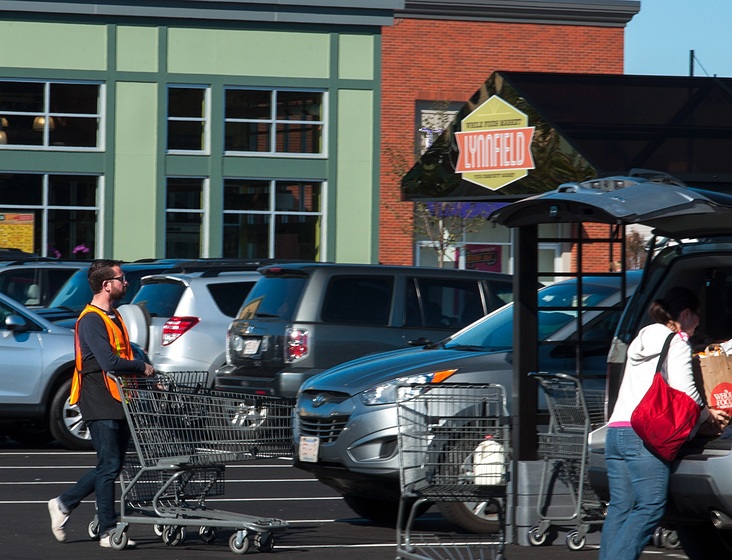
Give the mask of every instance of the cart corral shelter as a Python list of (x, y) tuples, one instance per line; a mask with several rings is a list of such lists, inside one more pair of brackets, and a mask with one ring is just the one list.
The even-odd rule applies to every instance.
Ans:
[[(403, 196), (408, 200), (498, 204), (502, 206), (557, 188), (560, 184), (604, 177), (628, 175), (632, 169), (668, 174), (688, 185), (722, 193), (732, 193), (732, 161), (727, 156), (732, 148), (732, 78), (581, 75), (540, 73), (496, 72), (474, 94), (439, 138), (402, 179)], [(611, 274), (612, 246), (622, 255), (625, 228), (619, 223), (590, 224), (579, 214), (563, 217), (547, 203), (545, 215), (523, 223), (502, 217), (500, 208), (492, 213), (495, 222), (511, 226), (514, 281), (514, 373), (511, 400), (513, 457), (516, 462), (513, 481), (515, 536), (520, 543), (525, 536), (520, 528), (530, 520), (525, 507), (537, 469), (537, 392), (535, 382), (527, 374), (538, 369), (536, 279), (550, 274), (578, 276), (588, 272)], [(546, 268), (540, 258), (541, 228), (556, 227), (555, 236), (568, 257), (560, 270)], [(593, 236), (609, 240), (595, 259), (582, 257)], [(579, 335), (577, 355), (581, 355), (582, 339)]]

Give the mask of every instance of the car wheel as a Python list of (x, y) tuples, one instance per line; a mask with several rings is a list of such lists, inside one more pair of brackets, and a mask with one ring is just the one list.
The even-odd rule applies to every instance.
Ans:
[[(351, 494), (346, 494), (342, 496), (347, 505), (359, 516), (369, 519), (378, 523), (383, 523), (392, 525), (396, 523), (398, 515), (399, 501), (374, 500)], [(419, 506), (415, 516), (418, 517), (423, 514), (431, 507), (431, 503), (424, 503)]]
[(454, 524), (468, 531), (476, 533), (495, 533), (500, 530), (499, 521), (498, 508), (502, 507), (494, 500), (481, 502), (438, 502), (437, 505), (440, 512), (445, 519)]
[(49, 414), (51, 435), (68, 449), (92, 449), (91, 436), (78, 407), (69, 404), (69, 397), (71, 385), (71, 378), (58, 388), (51, 402)]

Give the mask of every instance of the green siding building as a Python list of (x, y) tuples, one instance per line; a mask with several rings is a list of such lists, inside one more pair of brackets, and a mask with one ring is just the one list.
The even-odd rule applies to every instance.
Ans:
[(114, 3), (39, 1), (0, 2), (0, 246), (17, 247), (40, 255), (66, 258), (227, 257), (256, 258), (293, 258), (367, 263), (377, 261), (381, 26), (393, 23), (393, 11), (403, 7), (403, 0), (239, 1), (220, 2), (179, 0), (174, 2)]

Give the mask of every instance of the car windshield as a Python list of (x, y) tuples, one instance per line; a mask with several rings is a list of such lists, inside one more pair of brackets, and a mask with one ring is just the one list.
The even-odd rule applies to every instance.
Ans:
[[(54, 298), (48, 305), (49, 308), (63, 308), (81, 311), (92, 300), (92, 294), (87, 277), (87, 269), (85, 268), (74, 273), (62, 287)], [(156, 272), (158, 270), (146, 269), (139, 270), (125, 270), (125, 275), (128, 285), (124, 298), (117, 302), (117, 306), (129, 303), (140, 288), (141, 278), (146, 275)]]
[(264, 276), (257, 281), (245, 300), (237, 315), (237, 319), (252, 319), (258, 317), (269, 317), (290, 320), (307, 281), (306, 277), (270, 277)]
[(155, 282), (142, 286), (133, 299), (131, 303), (139, 305), (145, 308), (152, 317), (170, 317), (174, 315), (180, 299), (186, 288), (184, 284), (180, 282), (170, 281), (172, 282)]
[(73, 274), (62, 287), (47, 307), (54, 308), (67, 308), (81, 311), (91, 299), (92, 295), (88, 282), (86, 269), (81, 269)]
[[(487, 351), (507, 350), (513, 348), (513, 304), (508, 304), (451, 338), (444, 346), (449, 349), (466, 348)], [(571, 309), (561, 310), (553, 309), (558, 307), (577, 308), (576, 282), (572, 280), (551, 285), (538, 291), (538, 320), (539, 340), (545, 340), (577, 317), (577, 312)], [(587, 307), (596, 306), (618, 291), (618, 289), (607, 285), (583, 284), (584, 292), (582, 304)], [(552, 308), (543, 310), (540, 308)]]

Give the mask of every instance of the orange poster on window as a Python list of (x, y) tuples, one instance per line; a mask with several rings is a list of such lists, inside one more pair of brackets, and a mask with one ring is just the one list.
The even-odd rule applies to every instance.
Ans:
[(30, 213), (0, 213), (0, 248), (12, 248), (19, 249), (30, 254), (34, 252), (34, 214)]

